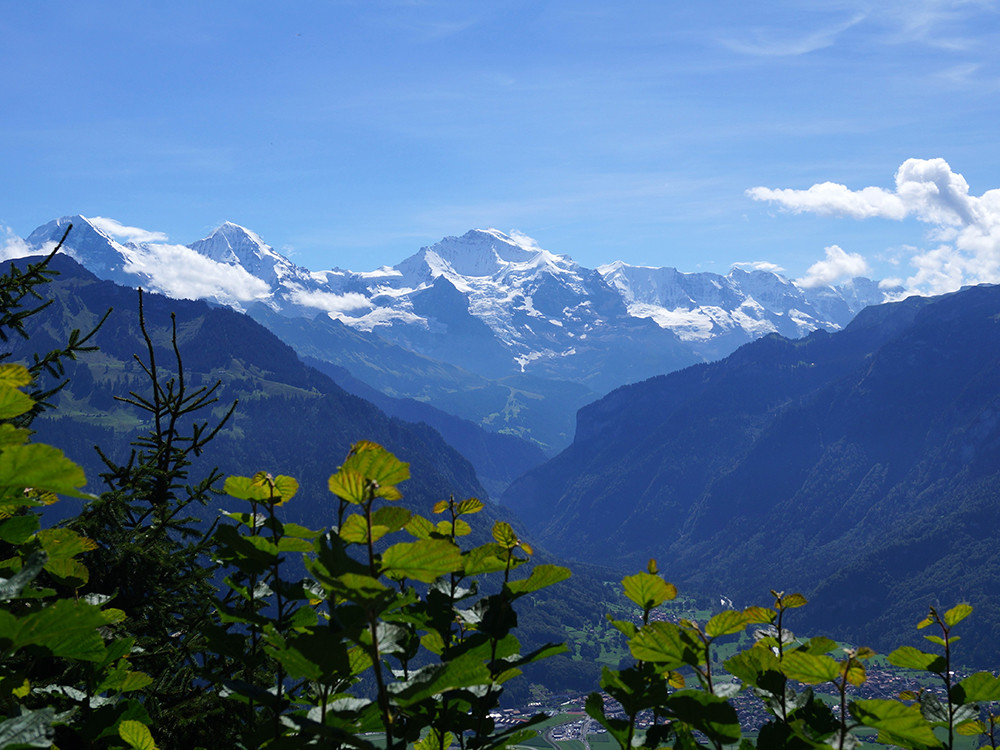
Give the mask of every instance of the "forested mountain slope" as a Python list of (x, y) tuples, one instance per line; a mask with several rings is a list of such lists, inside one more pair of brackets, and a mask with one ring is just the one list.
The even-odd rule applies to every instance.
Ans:
[(1000, 556), (995, 541), (1000, 525), (1000, 287), (976, 287), (939, 298), (916, 298), (864, 310), (843, 333), (817, 332), (797, 342), (774, 336), (746, 345), (727, 359), (622, 388), (580, 412), (575, 443), (558, 457), (517, 481), (502, 498), (559, 554), (636, 567), (654, 555), (667, 575), (683, 585), (710, 590), (747, 603), (763, 598), (769, 589), (801, 590), (815, 600), (808, 613), (853, 639), (881, 638), (889, 626), (918, 621), (929, 603), (969, 599), (983, 616), (965, 652), (984, 657), (995, 652), (993, 636), (1000, 634)]
[[(228, 309), (146, 293), (144, 300), (146, 321), (155, 345), (157, 365), (168, 373), (177, 371), (170, 345), (170, 313), (176, 313), (178, 340), (188, 384), (200, 385), (223, 381), (214, 413), (217, 418), (234, 399), (240, 403), (230, 423), (209, 446), (203, 459), (204, 469), (217, 464), (225, 474), (247, 474), (259, 470), (295, 475), (303, 486), (289, 512), (294, 518), (320, 527), (328, 523), (332, 499), (326, 488), (327, 479), (345, 456), (352, 443), (361, 439), (379, 442), (412, 464), (412, 478), (404, 486), (404, 503), (427, 514), (433, 502), (449, 496), (486, 496), (470, 464), (428, 427), (390, 418), (373, 405), (349, 394), (324, 375), (300, 362), (292, 349), (247, 316)], [(68, 373), (69, 385), (59, 396), (58, 408), (35, 421), (40, 439), (62, 448), (87, 469), (91, 491), (101, 491), (95, 444), (118, 462), (127, 459), (129, 443), (142, 428), (138, 409), (113, 399), (133, 391), (146, 396), (150, 384), (132, 355), (144, 356), (145, 347), (139, 329), (137, 291), (101, 281), (68, 258), (56, 257), (51, 263), (61, 274), (44, 290), (53, 303), (29, 322), (30, 341), (12, 341), (15, 360), (26, 353), (55, 347), (72, 327), (87, 329), (110, 307), (114, 310), (95, 338), (99, 351), (82, 355)]]

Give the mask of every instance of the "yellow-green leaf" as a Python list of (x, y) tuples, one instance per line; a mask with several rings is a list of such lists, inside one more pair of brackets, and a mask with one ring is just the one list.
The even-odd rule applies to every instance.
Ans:
[(666, 601), (673, 600), (677, 594), (677, 588), (672, 584), (667, 582), (658, 575), (647, 573), (639, 573), (634, 575), (626, 576), (622, 581), (625, 595), (640, 607), (645, 610), (654, 608)]
[(394, 486), (409, 478), (409, 464), (398, 460), (393, 454), (374, 443), (367, 442), (355, 444), (340, 470), (356, 472), (368, 480), (376, 483), (381, 486)]
[(364, 517), (358, 514), (353, 514), (348, 516), (340, 528), (339, 535), (345, 542), (359, 544), (365, 544), (368, 540), (368, 530), (367, 523)]
[(423, 517), (415, 514), (403, 527), (413, 536), (419, 539), (427, 539), (431, 538), (431, 534), (435, 529), (433, 523)]
[(521, 595), (536, 591), (567, 579), (571, 576), (570, 569), (561, 566), (548, 564), (540, 564), (533, 568), (528, 578), (508, 582), (508, 589), (515, 595)]
[(132, 748), (136, 750), (157, 750), (157, 747), (147, 726), (139, 721), (125, 719), (119, 723), (118, 732), (121, 739), (127, 743)]
[(8, 363), (6, 364), (0, 364), (0, 386), (5, 386), (13, 388), (19, 388), (29, 385), (32, 381), (30, 373), (25, 366), (17, 364)]
[(245, 500), (257, 502), (265, 500), (270, 494), (268, 488), (257, 482), (255, 482), (254, 478), (242, 476), (230, 476), (225, 481), (223, 489), (225, 493), (235, 498)]
[(697, 665), (703, 662), (703, 650), (684, 637), (679, 628), (671, 622), (656, 621), (644, 626), (629, 642), (629, 649), (635, 659), (659, 664), (670, 670), (686, 665)]
[(507, 549), (512, 549), (518, 546), (519, 540), (516, 534), (508, 523), (501, 521), (496, 521), (492, 530), (492, 535), (496, 542)]
[(27, 412), (33, 407), (35, 403), (33, 399), (26, 394), (16, 388), (0, 385), (0, 419), (11, 419)]
[(85, 485), (86, 479), (82, 468), (65, 457), (61, 450), (44, 444), (8, 445), (0, 454), (0, 488), (32, 488), (36, 490), (83, 498), (91, 498), (86, 494), (76, 489)]
[(717, 637), (737, 633), (743, 631), (746, 627), (748, 621), (745, 613), (741, 611), (727, 610), (717, 614), (708, 620), (705, 626), (705, 633), (710, 637)]
[(408, 578), (431, 584), (439, 577), (454, 572), (460, 572), (463, 567), (461, 551), (456, 545), (447, 540), (430, 539), (399, 543), (390, 547), (382, 554), (382, 572), (394, 579)]
[(55, 528), (53, 529), (45, 529), (38, 532), (37, 537), (42, 547), (48, 554), (50, 558), (68, 558), (84, 552), (96, 549), (97, 545), (93, 540), (82, 536), (70, 529), (64, 528)]
[(908, 706), (892, 700), (878, 699), (867, 699), (854, 701), (850, 706), (851, 712), (858, 721), (865, 725), (879, 730), (878, 741), (910, 746), (914, 745), (939, 748), (940, 744), (933, 732), (930, 723), (924, 719), (918, 706)]
[(967, 617), (972, 613), (973, 609), (969, 604), (959, 604), (947, 611), (944, 616), (945, 623), (948, 627), (952, 627)]
[(275, 495), (281, 498), (275, 504), (280, 505), (289, 500), (297, 493), (299, 485), (297, 481), (293, 477), (282, 475), (278, 475), (273, 481)]
[(507, 566), (507, 551), (498, 544), (490, 543), (468, 551), (463, 557), (464, 565), (464, 573), (469, 576), (503, 571)]
[(995, 677), (989, 672), (977, 672), (963, 679), (957, 687), (961, 691), (961, 695), (957, 702), (961, 703), (984, 702), (993, 702), (1000, 701), (1000, 677)]
[(369, 500), (368, 490), (370, 486), (363, 475), (355, 470), (343, 469), (331, 476), (328, 481), (329, 491), (338, 497), (353, 504), (363, 504)]
[(946, 663), (942, 656), (922, 651), (910, 646), (902, 646), (891, 652), (887, 658), (890, 664), (902, 668), (923, 670), (940, 673), (944, 670)]
[(744, 614), (748, 624), (767, 623), (772, 623), (776, 617), (776, 612), (769, 608), (758, 606), (751, 606), (744, 609)]
[(457, 514), (462, 515), (478, 513), (484, 509), (484, 505), (478, 498), (468, 498), (458, 503), (456, 507)]
[(804, 652), (794, 651), (785, 654), (781, 666), (782, 672), (791, 679), (807, 684), (819, 684), (835, 681), (839, 675), (839, 666), (835, 660), (828, 656), (811, 654)]
[(806, 599), (801, 593), (794, 593), (782, 598), (782, 607), (785, 609), (796, 608), (804, 606), (808, 603)]
[(955, 727), (957, 734), (964, 736), (975, 736), (987, 733), (987, 726), (982, 722), (974, 719), (970, 719), (957, 724)]
[(445, 520), (441, 521), (436, 525), (436, 530), (443, 535), (459, 537), (471, 534), (471, 528), (468, 523), (460, 519), (457, 519), (453, 522)]
[(372, 516), (373, 524), (387, 527), (388, 532), (394, 532), (398, 531), (406, 526), (413, 516), (412, 512), (404, 508), (396, 506), (384, 506), (373, 512)]

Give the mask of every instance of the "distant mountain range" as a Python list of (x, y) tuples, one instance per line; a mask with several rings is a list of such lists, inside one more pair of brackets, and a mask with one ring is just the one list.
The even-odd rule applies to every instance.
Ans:
[[(616, 387), (726, 355), (743, 344), (772, 332), (797, 337), (814, 330), (841, 330), (859, 310), (899, 293), (862, 277), (838, 286), (801, 288), (773, 271), (733, 269), (727, 276), (632, 266), (619, 262), (593, 270), (495, 230), (474, 230), (426, 247), (392, 267), (366, 272), (339, 270), (312, 271), (295, 265), (248, 229), (227, 222), (206, 238), (185, 246), (154, 242), (117, 241), (113, 222), (76, 216), (57, 219), (35, 230), (25, 242), (39, 251), (55, 242), (70, 222), (74, 225), (66, 251), (98, 277), (179, 297), (198, 298), (246, 311), (306, 355), (344, 368), (358, 380), (392, 396), (421, 400), (491, 429), (530, 438), (551, 450), (567, 445), (572, 435), (574, 410)], [(415, 366), (423, 375), (415, 381), (406, 373)], [(381, 350), (378, 363), (367, 354), (374, 348)], [(440, 380), (428, 375), (442, 369)]]
[(962, 632), (964, 658), (994, 659), (1000, 623), (1000, 560), (996, 544), (1000, 521), (1000, 287), (976, 287), (942, 297), (918, 298), (867, 308), (842, 332), (817, 331), (798, 341), (771, 335), (748, 345), (723, 360), (623, 387), (580, 411), (574, 443), (554, 459), (515, 481), (502, 498), (554, 553), (638, 570), (653, 556), (671, 580), (699, 591), (713, 591), (738, 603), (766, 602), (768, 590), (801, 591), (814, 602), (803, 611), (804, 625), (836, 626), (836, 636), (879, 646), (898, 637), (917, 637), (912, 628), (932, 605), (971, 601), (978, 611), (972, 633)]

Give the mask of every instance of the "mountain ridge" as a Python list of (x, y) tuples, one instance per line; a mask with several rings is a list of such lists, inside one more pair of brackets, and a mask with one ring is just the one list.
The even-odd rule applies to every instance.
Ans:
[[(172, 245), (158, 239), (135, 242), (136, 230), (116, 241), (114, 221), (65, 217), (37, 229), (26, 244), (42, 251), (57, 240), (70, 220), (84, 225), (66, 241), (69, 252), (97, 275), (128, 285), (141, 285), (174, 297), (193, 297), (247, 312), (294, 346), (298, 352), (346, 369), (353, 377), (393, 397), (418, 399), (487, 428), (536, 441), (549, 453), (567, 446), (572, 437), (576, 409), (620, 386), (723, 356), (749, 341), (776, 330), (795, 336), (813, 329), (841, 330), (865, 304), (882, 301), (888, 292), (869, 280), (805, 291), (770, 271), (733, 269), (728, 276), (682, 273), (674, 269), (639, 269), (620, 262), (593, 270), (580, 266), (569, 256), (550, 253), (523, 236), (509, 236), (495, 229), (473, 230), (425, 247), (393, 266), (362, 273), (336, 268), (317, 272), (295, 265), (250, 230), (228, 222), (189, 246)], [(417, 382), (407, 372), (411, 366), (441, 381)]]
[[(185, 246), (208, 260), (241, 269), (268, 287), (258, 287), (253, 300), (234, 300), (232, 295), (218, 295), (217, 302), (244, 309), (246, 301), (258, 301), (285, 315), (311, 317), (323, 313), (361, 330), (376, 331), (392, 342), (418, 336), (403, 330), (432, 331), (438, 322), (432, 312), (414, 310), (414, 298), (444, 277), (467, 301), (467, 314), (485, 324), (509, 359), (507, 371), (527, 371), (560, 359), (572, 360), (592, 330), (648, 319), (664, 332), (655, 343), (662, 347), (675, 343), (669, 333), (677, 336), (675, 359), (680, 367), (771, 332), (797, 336), (816, 329), (840, 330), (864, 305), (881, 302), (897, 290), (880, 290), (875, 282), (861, 278), (836, 287), (801, 288), (773, 271), (733, 269), (728, 275), (680, 272), (676, 269), (634, 266), (620, 261), (591, 270), (578, 265), (567, 255), (558, 255), (494, 229), (469, 231), (424, 247), (392, 267), (362, 273), (335, 268), (317, 272), (297, 266), (245, 227), (227, 221), (205, 238)], [(144, 281), (156, 287), (155, 274), (143, 273), (137, 255), (156, 252), (162, 243), (119, 242), (83, 216), (61, 218), (35, 230), (26, 240), (28, 246), (41, 251), (70, 220), (82, 225), (67, 242), (69, 252), (98, 275), (113, 274), (118, 283)], [(698, 345), (719, 337), (730, 339), (723, 347)], [(498, 376), (496, 363), (485, 376)], [(201, 289), (200, 298), (212, 298)], [(692, 350), (687, 359), (679, 352)]]
[[(919, 621), (929, 603), (970, 599), (982, 610), (985, 634), (1000, 629), (1000, 560), (984, 541), (1000, 531), (996, 500), (1000, 485), (1000, 287), (980, 286), (933, 298), (917, 297), (865, 310), (843, 332), (815, 332), (798, 341), (772, 335), (744, 346), (725, 359), (625, 386), (580, 411), (575, 442), (556, 457), (515, 481), (501, 497), (553, 552), (634, 569), (654, 555), (675, 584), (719, 593), (745, 604), (760, 602), (768, 590), (802, 591), (813, 603), (804, 614), (808, 622), (836, 626), (836, 637), (880, 645), (911, 634), (899, 624)], [(992, 646), (986, 637), (968, 646), (981, 659)]]

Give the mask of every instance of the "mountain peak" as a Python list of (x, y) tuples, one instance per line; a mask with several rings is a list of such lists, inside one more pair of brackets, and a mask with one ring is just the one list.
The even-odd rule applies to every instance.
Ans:
[(240, 266), (252, 275), (271, 283), (291, 272), (294, 266), (288, 259), (278, 253), (253, 231), (235, 223), (227, 221), (212, 232), (209, 236), (187, 246), (200, 254), (218, 262)]

